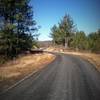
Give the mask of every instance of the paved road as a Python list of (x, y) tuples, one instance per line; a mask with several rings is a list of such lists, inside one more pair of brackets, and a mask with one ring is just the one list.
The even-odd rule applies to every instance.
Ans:
[(1, 95), (0, 100), (100, 100), (100, 74), (94, 67), (94, 66), (78, 57), (74, 56), (61, 54), (57, 54), (57, 58), (50, 64), (42, 70), (34, 75), (33, 75), (24, 81), (4, 94)]

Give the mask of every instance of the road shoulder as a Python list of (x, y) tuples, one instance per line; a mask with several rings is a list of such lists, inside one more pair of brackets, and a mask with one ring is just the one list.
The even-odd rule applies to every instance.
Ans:
[(55, 56), (53, 54), (45, 53), (41, 53), (43, 54), (38, 54), (32, 55), (34, 54), (30, 55), (26, 55), (17, 59), (14, 61), (9, 62), (6, 64), (2, 66), (0, 66), (0, 93), (4, 92), (2, 91), (7, 91), (9, 89), (13, 87), (24, 80), (28, 77), (29, 77), (40, 70), (42, 70), (47, 65), (55, 59)]

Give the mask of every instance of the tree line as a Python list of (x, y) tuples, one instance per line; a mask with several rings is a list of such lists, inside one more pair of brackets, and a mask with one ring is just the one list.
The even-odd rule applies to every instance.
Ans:
[(71, 16), (67, 14), (66, 14), (58, 24), (59, 25), (54, 25), (51, 29), (51, 31), (50, 36), (51, 36), (53, 40), (53, 44), (58, 45), (62, 45), (66, 47), (64, 48), (71, 48), (77, 50), (87, 50), (93, 52), (100, 52), (100, 29), (99, 29), (95, 32), (93, 32), (87, 35), (84, 31), (78, 31), (75, 24), (74, 23), (74, 22)]
[(24, 51), (30, 50), (32, 47), (34, 43), (35, 46), (35, 33), (33, 33), (37, 30), (36, 26), (36, 22), (33, 18), (33, 13), (32, 6), (30, 4), (30, 0), (0, 0), (0, 55), (2, 55), (4, 57), (8, 58), (12, 58), (16, 56), (20, 53)]

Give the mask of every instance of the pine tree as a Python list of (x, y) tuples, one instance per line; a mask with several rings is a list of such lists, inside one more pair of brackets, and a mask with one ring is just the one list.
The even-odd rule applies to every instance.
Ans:
[(66, 14), (63, 18), (58, 25), (58, 27), (57, 27), (54, 25), (51, 30), (51, 35), (54, 41), (55, 41), (59, 44), (63, 44), (65, 47), (66, 48), (70, 47), (69, 46), (69, 40), (71, 39), (71, 35), (72, 37), (74, 30), (75, 32), (75, 27), (74, 23), (72, 19), (69, 15)]
[(29, 4), (30, 0), (0, 0), (0, 53), (5, 55), (5, 56), (13, 58), (11, 57), (15, 56), (19, 53), (26, 50), (29, 50), (32, 46), (33, 39), (34, 39), (31, 33), (35, 31), (35, 24), (36, 24), (34, 20), (33, 19), (33, 13), (32, 8)]
[(71, 17), (69, 17), (71, 16), (66, 14), (63, 18), (59, 24), (59, 27), (61, 31), (61, 33), (64, 38), (64, 42), (65, 48), (68, 48), (69, 46), (69, 44), (68, 44), (71, 36), (74, 30), (75, 26)]

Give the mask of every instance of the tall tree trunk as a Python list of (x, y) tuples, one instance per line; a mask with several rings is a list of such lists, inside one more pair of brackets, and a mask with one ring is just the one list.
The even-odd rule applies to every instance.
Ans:
[(65, 47), (67, 50), (68, 46), (68, 37), (65, 37)]
[(55, 42), (55, 38), (53, 41), (53, 42), (54, 47), (56, 43)]

